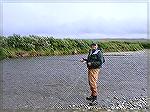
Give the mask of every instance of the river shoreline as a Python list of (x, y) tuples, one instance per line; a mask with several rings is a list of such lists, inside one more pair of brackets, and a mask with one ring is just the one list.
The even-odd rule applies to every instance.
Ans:
[[(85, 54), (86, 53), (81, 54), (83, 53), (79, 54), (78, 53), (72, 54), (65, 54), (51, 55), (47, 55), (34, 52), (30, 53), (26, 52), (21, 52), (17, 53), (15, 54), (17, 55), (9, 56), (3, 59), (14, 59), (25, 58), (40, 57), (47, 56), (45, 57), (58, 56), (66, 56), (81, 55), (87, 55), (87, 53)], [(139, 51), (139, 53), (142, 52), (148, 52), (149, 49), (142, 49), (144, 50), (132, 51), (127, 51), (113, 52), (104, 52), (103, 55), (106, 56), (125, 56), (130, 55), (136, 52), (138, 53)]]

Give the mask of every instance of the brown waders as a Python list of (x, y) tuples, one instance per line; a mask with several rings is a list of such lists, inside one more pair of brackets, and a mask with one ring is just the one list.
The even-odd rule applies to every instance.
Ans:
[(88, 69), (88, 79), (90, 87), (91, 92), (91, 96), (97, 96), (97, 82), (100, 71), (100, 69), (98, 68), (96, 69)]

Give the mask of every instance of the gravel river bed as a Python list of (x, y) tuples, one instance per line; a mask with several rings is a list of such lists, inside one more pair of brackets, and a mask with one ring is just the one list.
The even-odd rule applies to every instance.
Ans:
[(149, 83), (150, 79), (149, 73), (150, 51), (148, 50), (143, 50), (143, 51), (123, 53), (104, 53), (106, 62), (103, 65), (103, 67), (100, 72), (98, 83), (98, 106), (89, 106), (85, 98), (90, 95), (89, 87), (87, 79), (87, 71), (86, 64), (79, 61), (82, 57), (86, 58), (88, 55), (79, 55), (57, 56), (31, 57), (29, 58), (5, 59), (0, 62), (0, 77), (1, 93), (0, 91), (1, 101), (0, 105), (1, 109), (0, 112), (12, 112), (19, 111), (28, 112), (32, 111), (37, 112), (47, 112), (56, 111), (64, 112), (68, 111), (71, 112), (96, 111), (103, 112), (107, 111), (114, 112), (128, 112), (132, 111), (141, 112), (150, 112), (150, 107), (149, 105), (150, 99), (149, 95), (150, 91)]

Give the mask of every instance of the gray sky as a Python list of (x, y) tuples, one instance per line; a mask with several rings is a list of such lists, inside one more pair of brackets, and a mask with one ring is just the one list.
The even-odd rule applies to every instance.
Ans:
[(147, 28), (147, 3), (3, 3), (3, 35), (11, 35), (15, 33), (17, 34), (26, 35), (35, 34), (33, 35), (53, 36), (57, 38), (113, 38), (117, 37), (117, 38), (121, 37), (126, 38), (146, 38)]

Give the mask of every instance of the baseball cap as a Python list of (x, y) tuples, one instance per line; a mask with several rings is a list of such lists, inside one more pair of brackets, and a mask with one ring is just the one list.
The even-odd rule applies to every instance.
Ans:
[(91, 46), (96, 46), (97, 44), (96, 43), (92, 43)]

